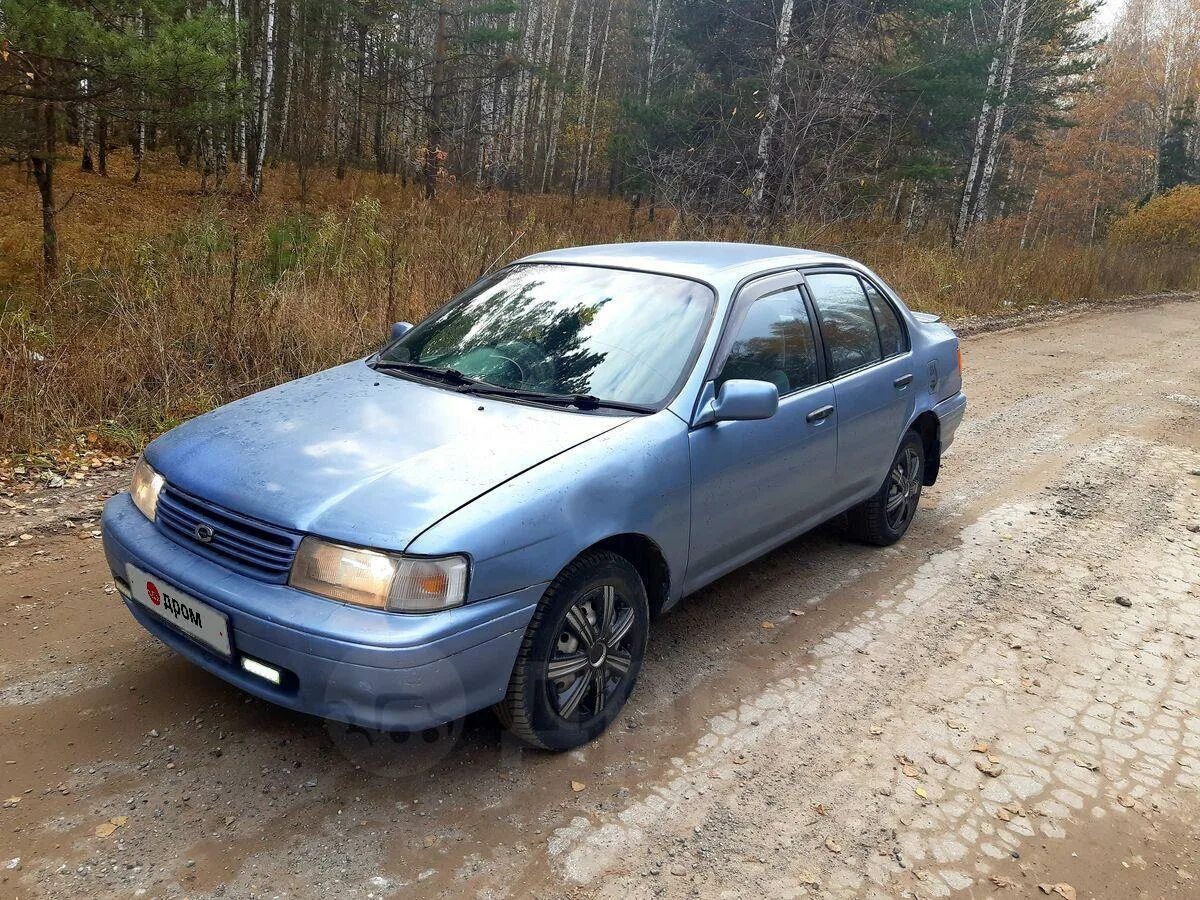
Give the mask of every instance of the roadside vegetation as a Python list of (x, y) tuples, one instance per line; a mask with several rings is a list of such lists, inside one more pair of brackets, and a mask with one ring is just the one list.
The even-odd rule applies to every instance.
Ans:
[[(261, 202), (200, 194), (171, 157), (148, 156), (139, 185), (119, 177), (96, 179), (64, 166), (64, 196), (72, 198), (59, 219), (65, 239), (61, 276), (46, 289), (38, 273), (37, 211), (16, 169), (0, 169), (0, 204), (10, 211), (0, 226), (0, 425), (5, 450), (28, 452), (91, 434), (92, 442), (132, 451), (170, 425), (242, 395), (354, 357), (379, 345), (392, 321), (418, 319), (482, 274), (516, 257), (542, 249), (583, 243), (696, 237), (742, 240), (752, 237), (740, 220), (699, 228), (685, 226), (668, 210), (630, 212), (629, 204), (603, 198), (510, 194), (453, 187), (426, 201), (420, 189), (374, 173), (314, 179), (306, 204), (296, 200), (294, 176), (281, 168), (267, 183)], [(989, 226), (986, 238), (953, 250), (940, 230), (913, 234), (892, 224), (866, 221), (818, 227), (793, 222), (759, 239), (846, 253), (869, 263), (916, 308), (953, 316), (996, 313), (1039, 304), (1200, 287), (1199, 256), (1176, 245), (1145, 241), (1114, 246), (1051, 238), (1026, 249), (1004, 221)], [(1156, 234), (1145, 222), (1155, 211), (1148, 206), (1117, 234)], [(119, 154), (108, 164), (118, 173), (127, 161)]]

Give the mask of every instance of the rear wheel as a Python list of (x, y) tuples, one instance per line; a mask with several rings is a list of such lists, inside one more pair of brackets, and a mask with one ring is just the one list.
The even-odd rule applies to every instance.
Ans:
[(625, 558), (608, 551), (589, 551), (564, 569), (547, 590), (528, 627), (504, 700), (495, 707), (498, 718), (513, 734), (532, 745), (550, 750), (567, 750), (597, 738), (619, 714), (634, 687), (644, 658), (649, 618), (646, 590), (636, 570)]
[(915, 516), (921, 493), (924, 471), (924, 445), (919, 435), (910, 430), (901, 443), (883, 485), (872, 497), (850, 511), (849, 517), (852, 534), (861, 540), (879, 546), (885, 546), (895, 543), (904, 535)]

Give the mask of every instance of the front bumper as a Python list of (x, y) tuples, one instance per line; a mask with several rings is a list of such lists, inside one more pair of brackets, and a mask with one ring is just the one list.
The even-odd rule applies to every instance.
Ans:
[[(301, 712), (381, 730), (416, 730), (441, 725), (499, 701), (504, 695), (524, 632), (546, 585), (536, 584), (516, 592), (430, 615), (404, 615), (359, 608), (244, 576), (202, 557), (166, 537), (136, 509), (127, 493), (109, 499), (102, 518), (104, 548), (113, 577), (125, 580), (129, 562), (227, 614), (234, 656), (229, 661), (199, 644), (135, 602), (125, 601), (135, 619), (157, 638), (200, 667), (258, 697)], [(249, 656), (286, 672), (280, 687), (242, 670), (240, 657)]]

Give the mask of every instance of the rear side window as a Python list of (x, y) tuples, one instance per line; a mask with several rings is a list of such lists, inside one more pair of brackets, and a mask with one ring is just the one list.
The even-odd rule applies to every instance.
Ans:
[(878, 326), (881, 347), (884, 359), (907, 351), (905, 333), (896, 313), (892, 306), (871, 283), (864, 281), (863, 285)]
[(852, 274), (830, 273), (818, 273), (805, 276), (818, 312), (831, 377), (835, 377), (881, 360), (880, 339), (873, 313), (859, 279)]
[(768, 381), (776, 385), (781, 396), (817, 383), (818, 373), (815, 341), (807, 309), (797, 287), (792, 287), (761, 297), (752, 303), (739, 327), (728, 357), (717, 380), (718, 386), (731, 379), (748, 379)]

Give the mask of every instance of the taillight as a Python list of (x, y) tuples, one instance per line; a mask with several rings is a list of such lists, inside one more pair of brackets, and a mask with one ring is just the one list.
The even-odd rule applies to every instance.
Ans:
[(957, 364), (960, 375), (963, 371), (963, 363), (961, 347), (956, 348)]

